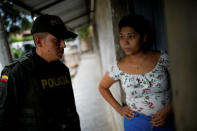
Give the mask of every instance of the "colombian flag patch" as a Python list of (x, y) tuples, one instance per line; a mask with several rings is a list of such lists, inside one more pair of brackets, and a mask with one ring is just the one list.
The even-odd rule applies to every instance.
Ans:
[(7, 83), (8, 79), (8, 76), (6, 75), (2, 75), (1, 80), (3, 82)]

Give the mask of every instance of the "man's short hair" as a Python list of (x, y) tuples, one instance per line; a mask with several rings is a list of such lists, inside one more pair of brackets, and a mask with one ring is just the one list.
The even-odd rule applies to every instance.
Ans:
[(34, 33), (33, 35), (33, 39), (36, 46), (36, 43), (35, 38), (38, 37), (43, 39), (46, 38), (47, 34), (48, 36), (48, 32), (40, 32), (38, 33)]

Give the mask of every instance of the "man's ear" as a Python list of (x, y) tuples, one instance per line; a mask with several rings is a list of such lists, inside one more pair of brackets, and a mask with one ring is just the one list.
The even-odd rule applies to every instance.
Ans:
[(143, 41), (144, 43), (147, 42), (147, 34), (145, 34), (144, 37)]
[(35, 39), (35, 43), (37, 47), (42, 47), (42, 40), (41, 42), (42, 39), (40, 37), (36, 36)]

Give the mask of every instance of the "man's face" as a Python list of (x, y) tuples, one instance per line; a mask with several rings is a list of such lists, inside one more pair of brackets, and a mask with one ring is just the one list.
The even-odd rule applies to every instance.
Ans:
[(42, 54), (46, 60), (50, 62), (52, 61), (59, 60), (61, 57), (62, 59), (62, 57), (64, 53), (64, 48), (66, 47), (65, 43), (63, 39), (59, 39), (52, 35), (48, 33), (46, 37), (42, 40), (42, 44), (41, 51), (42, 49)]

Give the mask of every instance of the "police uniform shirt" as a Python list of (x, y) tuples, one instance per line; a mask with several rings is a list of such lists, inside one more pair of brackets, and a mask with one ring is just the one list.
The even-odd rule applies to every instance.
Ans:
[(31, 55), (26, 59), (16, 65), (12, 70), (8, 77), (7, 88), (7, 97), (5, 106), (5, 110), (4, 117), (5, 115), (5, 120), (9, 124), (15, 125), (22, 129), (27, 128), (31, 128), (38, 126), (43, 130), (47, 130), (46, 128), (53, 130), (59, 130), (59, 128), (64, 128), (70, 124), (71, 125), (73, 120), (78, 122), (74, 125), (80, 129), (79, 120), (76, 110), (74, 96), (71, 81), (70, 74), (68, 68), (64, 64), (59, 61), (55, 61), (50, 63), (48, 63), (35, 53), (35, 49)]

